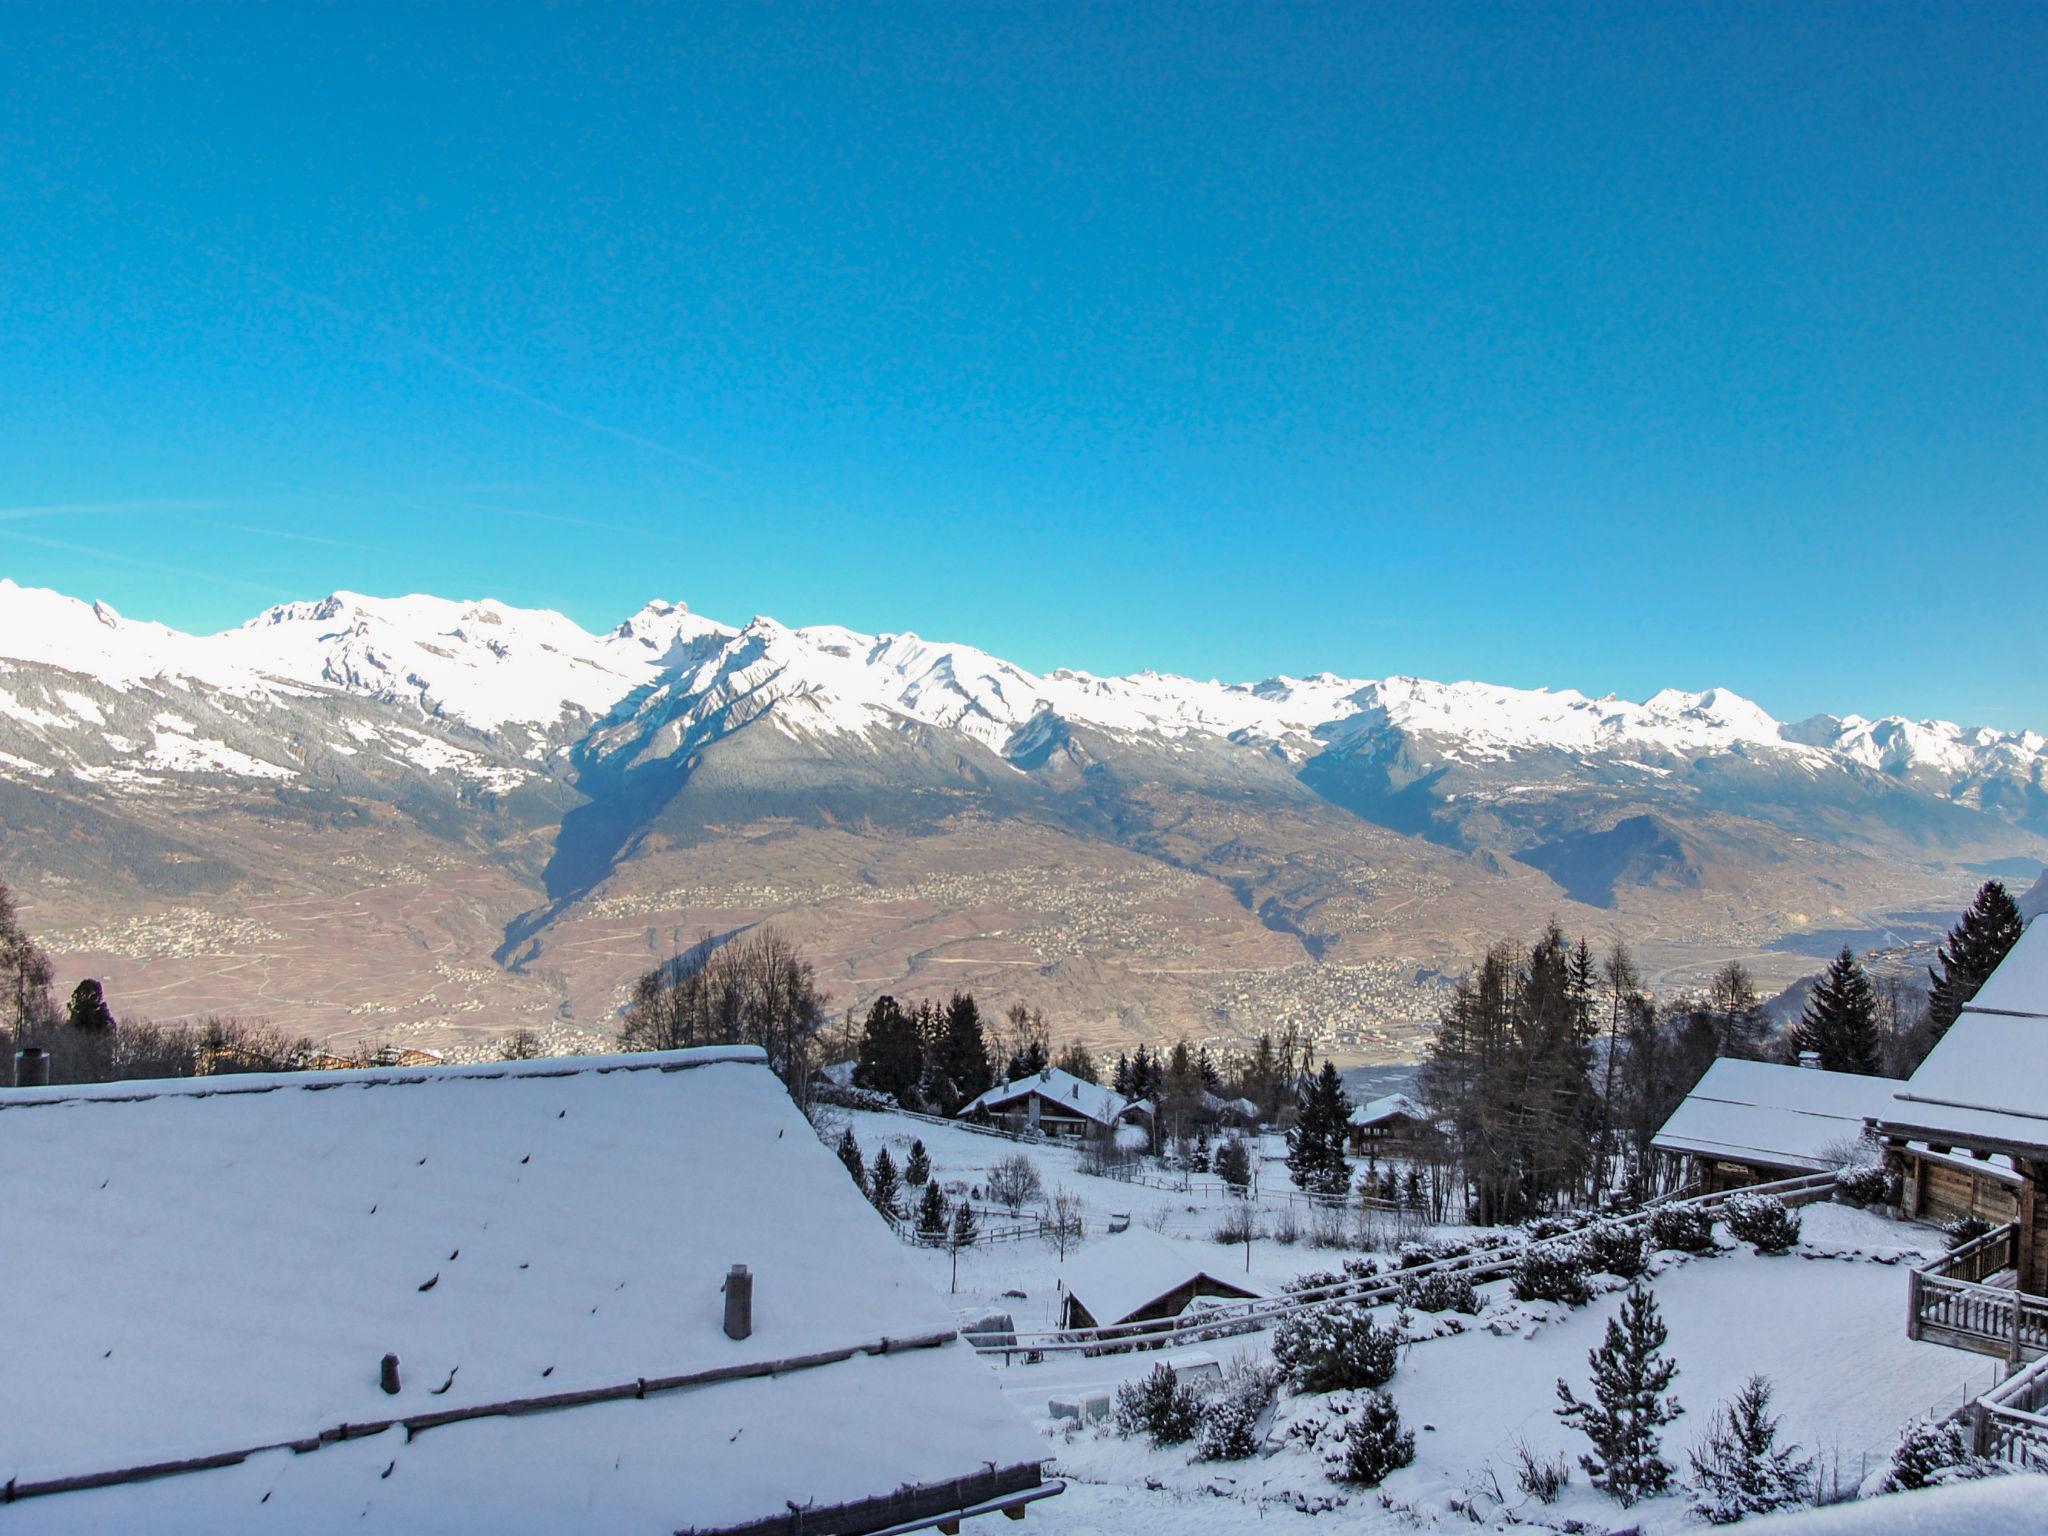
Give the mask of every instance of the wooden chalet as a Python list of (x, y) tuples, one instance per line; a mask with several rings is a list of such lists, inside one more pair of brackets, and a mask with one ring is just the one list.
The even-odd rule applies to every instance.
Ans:
[(1200, 1258), (1145, 1228), (1132, 1228), (1097, 1242), (1065, 1265), (1063, 1279), (1067, 1291), (1062, 1310), (1063, 1328), (1103, 1327), (1176, 1318), (1202, 1297), (1247, 1301), (1265, 1296), (1267, 1291), (1245, 1276), (1226, 1278), (1211, 1272)]
[(2036, 920), (1914, 1073), (1873, 1117), (1873, 1127), (1917, 1190), (1914, 1203), (1955, 1206), (1966, 1198), (1946, 1174), (1982, 1179), (1995, 1167), (2009, 1171), (2012, 1213), (2003, 1224), (1914, 1275), (1909, 1328), (1911, 1335), (2003, 1357), (2013, 1364), (2048, 1355), (2048, 926)]
[(1651, 1146), (1657, 1154), (1679, 1165), (1673, 1183), (1692, 1184), (1709, 1193), (1829, 1170), (1850, 1161), (1869, 1121), (1889, 1100), (1898, 1083), (1885, 1078), (1733, 1058), (1719, 1058), (1655, 1134)]
[(1354, 1155), (1378, 1156), (1396, 1153), (1411, 1147), (1430, 1124), (1427, 1111), (1416, 1100), (1398, 1093), (1374, 1099), (1353, 1109), (1348, 1121), (1347, 1136), (1350, 1153)]
[(1050, 1066), (1034, 1075), (993, 1087), (960, 1108), (959, 1118), (985, 1119), (1013, 1131), (1073, 1140), (1113, 1130), (1119, 1124), (1137, 1120), (1149, 1125), (1152, 1113), (1148, 1104), (1126, 1100), (1115, 1092)]
[(558, 1536), (563, 1532), (689, 1531), (699, 1536), (801, 1536), (943, 1529), (999, 1511), (1014, 1518), (1062, 1486), (1041, 1476), (1049, 1448), (1007, 1401), (931, 1289), (751, 1046), (609, 1057), (0, 1090), (0, 1164), (9, 1171), (8, 1241), (0, 1244), (0, 1282), (13, 1318), (0, 1375), (0, 1523), (13, 1536), (89, 1530)]

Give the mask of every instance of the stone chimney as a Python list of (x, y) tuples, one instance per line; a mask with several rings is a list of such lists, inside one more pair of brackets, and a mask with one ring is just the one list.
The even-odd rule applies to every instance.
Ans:
[(749, 1338), (752, 1331), (752, 1277), (746, 1265), (733, 1264), (723, 1285), (725, 1302), (724, 1313), (724, 1331), (727, 1337), (736, 1341)]

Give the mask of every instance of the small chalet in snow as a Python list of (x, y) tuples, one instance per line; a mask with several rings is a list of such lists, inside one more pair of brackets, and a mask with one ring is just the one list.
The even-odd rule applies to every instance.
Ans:
[(1381, 1155), (1411, 1144), (1429, 1122), (1427, 1112), (1418, 1102), (1406, 1095), (1398, 1093), (1377, 1098), (1354, 1108), (1349, 1118), (1349, 1148), (1353, 1155)]
[(1067, 1292), (1062, 1313), (1063, 1328), (1102, 1327), (1176, 1318), (1201, 1296), (1237, 1301), (1263, 1298), (1269, 1292), (1248, 1277), (1219, 1275), (1206, 1267), (1213, 1249), (1198, 1256), (1144, 1228), (1132, 1228), (1099, 1241), (1065, 1264), (1063, 1277)]
[(1909, 1199), (1924, 1202), (1949, 1168), (1975, 1179), (2000, 1165), (2013, 1173), (2012, 1214), (2002, 1226), (1912, 1277), (1911, 1334), (2018, 1361), (2048, 1355), (2048, 924), (2035, 920), (1916, 1071), (1874, 1116), (1874, 1128), (1903, 1167)]
[(1897, 1081), (1885, 1078), (1750, 1060), (1718, 1058), (1651, 1140), (1654, 1151), (1686, 1163), (1692, 1180), (1713, 1192), (1823, 1171), (1842, 1165), (1865, 1133), (1866, 1122), (1888, 1103)]
[(961, 1108), (959, 1118), (987, 1117), (1006, 1129), (1074, 1139), (1111, 1130), (1128, 1120), (1140, 1119), (1149, 1124), (1150, 1110), (1144, 1103), (1127, 1100), (1113, 1091), (1050, 1066), (1039, 1073), (989, 1089)]
[(8, 1536), (67, 1531), (453, 1533), (675, 1532), (744, 1536), (912, 1531), (1024, 1506), (1061, 1488), (1041, 1478), (1046, 1444), (1026, 1426), (753, 1047), (615, 1057), (0, 1090), (0, 1159), (10, 1184), (0, 1280), (12, 1320), (0, 1367), (0, 1478)]

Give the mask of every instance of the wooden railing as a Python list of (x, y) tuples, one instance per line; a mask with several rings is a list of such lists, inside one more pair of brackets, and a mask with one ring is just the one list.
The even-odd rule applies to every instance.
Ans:
[(1975, 1399), (1956, 1415), (1969, 1428), (1974, 1454), (2025, 1471), (2048, 1470), (2048, 1358), (2011, 1375), (2005, 1383)]
[(1982, 1283), (1988, 1277), (2012, 1268), (2016, 1257), (2017, 1226), (2009, 1224), (1968, 1243), (1932, 1263), (1908, 1273), (1908, 1336), (2002, 1358), (2012, 1365), (2048, 1356), (2048, 1298)]

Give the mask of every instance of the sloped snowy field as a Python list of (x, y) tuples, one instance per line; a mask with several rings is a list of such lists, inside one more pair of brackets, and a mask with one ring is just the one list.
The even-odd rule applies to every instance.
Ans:
[[(1703, 1528), (1678, 1495), (1624, 1510), (1589, 1486), (1575, 1459), (1586, 1443), (1553, 1416), (1559, 1376), (1585, 1394), (1588, 1356), (1620, 1302), (1618, 1287), (1581, 1309), (1513, 1303), (1499, 1281), (1483, 1288), (1479, 1318), (1415, 1318), (1418, 1331), (1442, 1330), (1407, 1347), (1391, 1390), (1417, 1440), (1417, 1460), (1376, 1491), (1351, 1491), (1329, 1481), (1312, 1455), (1291, 1448), (1240, 1463), (1193, 1463), (1185, 1449), (1159, 1450), (1099, 1430), (1070, 1435), (1047, 1414), (1048, 1399), (1108, 1388), (1149, 1371), (1158, 1356), (1054, 1357), (1039, 1365), (996, 1366), (1006, 1392), (1048, 1437), (1070, 1492), (1032, 1511), (1031, 1526), (1048, 1536), (1077, 1536), (1144, 1529), (1228, 1533), (1309, 1519), (1294, 1508), (1342, 1501), (1343, 1528), (1394, 1531), (1468, 1524), (1463, 1505), (1486, 1517), (1659, 1533)], [(1768, 1259), (1741, 1247), (1698, 1260), (1663, 1254), (1653, 1284), (1668, 1325), (1684, 1415), (1664, 1433), (1664, 1456), (1680, 1468), (1712, 1411), (1756, 1371), (1773, 1381), (1782, 1435), (1819, 1457), (1821, 1473), (1846, 1491), (1884, 1462), (1904, 1422), (1935, 1407), (1945, 1409), (1995, 1379), (1992, 1361), (1904, 1337), (1906, 1266), (1941, 1245), (1934, 1231), (1838, 1205), (1805, 1208), (1803, 1240), (1797, 1254)], [(1191, 1263), (1222, 1274), (1242, 1272), (1245, 1250), (1206, 1240), (1225, 1207), (1219, 1201), (1077, 1174), (1070, 1148), (1032, 1147), (887, 1115), (846, 1115), (869, 1159), (885, 1139), (900, 1164), (913, 1136), (924, 1139), (938, 1178), (980, 1184), (996, 1160), (1025, 1149), (1049, 1190), (1058, 1184), (1084, 1200), (1092, 1245), (1112, 1210), (1158, 1225), (1186, 1247)], [(964, 1256), (956, 1305), (963, 1318), (1000, 1307), (1025, 1328), (1047, 1326), (1056, 1315), (1060, 1266), (1047, 1246), (1024, 1241)], [(1518, 1441), (1542, 1458), (1565, 1452), (1575, 1465), (1572, 1487), (1548, 1510), (1519, 1493), (1514, 1482)], [(1343, 1253), (1260, 1241), (1252, 1253), (1252, 1275), (1274, 1285), (1306, 1270), (1336, 1268)], [(1222, 1359), (1271, 1349), (1268, 1332), (1198, 1346)], [(1263, 1180), (1269, 1210), (1284, 1205), (1285, 1169), (1269, 1164)], [(916, 1255), (942, 1292), (949, 1281), (946, 1254)], [(1313, 1410), (1314, 1399), (1282, 1397), (1280, 1425)]]

